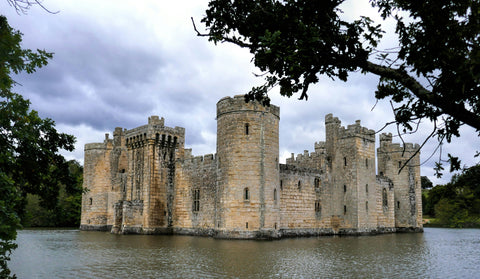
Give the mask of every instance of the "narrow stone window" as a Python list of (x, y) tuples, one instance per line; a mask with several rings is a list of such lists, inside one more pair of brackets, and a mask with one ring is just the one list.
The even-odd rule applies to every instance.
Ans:
[(280, 180), (280, 190), (283, 191), (283, 180)]
[(277, 190), (275, 189), (274, 188), (273, 197), (275, 203), (276, 205), (277, 199)]
[(275, 221), (274, 226), (275, 231), (277, 228), (277, 223)]
[(400, 209), (400, 201), (397, 201), (397, 209)]
[(383, 207), (384, 206), (386, 208), (388, 207), (388, 203), (387, 192), (385, 188), (384, 188), (382, 192)]
[(402, 162), (400, 160), (398, 163), (398, 168), (401, 168), (402, 164)]
[(320, 186), (320, 179), (319, 178), (315, 178), (314, 181), (314, 185), (317, 190)]
[(244, 200), (247, 201), (250, 199), (249, 189), (247, 186), (244, 190)]
[(249, 135), (249, 125), (247, 122), (245, 125), (245, 134), (248, 135)]
[(321, 211), (321, 204), (319, 200), (318, 200), (316, 201), (315, 202), (315, 211), (318, 215)]
[(345, 157), (343, 158), (344, 162), (344, 166), (347, 166), (347, 158)]
[(367, 169), (368, 167), (368, 159), (365, 159), (365, 165)]
[(200, 191), (199, 189), (195, 189), (193, 193), (193, 206), (192, 208), (193, 212), (198, 212), (200, 209)]
[(345, 204), (344, 206), (344, 214), (345, 216), (347, 212), (347, 208)]
[(368, 193), (369, 192), (368, 185), (367, 183), (365, 189), (366, 189), (366, 193)]
[(347, 190), (347, 186), (345, 185), (344, 185), (344, 192), (345, 194)]
[(366, 205), (366, 210), (368, 213), (368, 201), (366, 201), (365, 207)]
[(93, 203), (93, 199), (91, 198), (89, 198), (89, 204), (92, 205)]
[(246, 229), (248, 229), (248, 222), (246, 222)]
[(298, 190), (301, 191), (301, 182), (299, 179), (298, 184)]

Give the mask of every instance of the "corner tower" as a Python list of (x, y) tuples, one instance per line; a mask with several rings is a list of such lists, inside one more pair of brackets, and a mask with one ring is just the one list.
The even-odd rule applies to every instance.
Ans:
[(244, 96), (239, 96), (222, 98), (217, 104), (217, 190), (215, 223), (218, 237), (239, 238), (270, 237), (275, 236), (280, 223), (279, 178), (279, 107), (273, 105), (265, 106), (255, 101), (246, 103)]
[(420, 177), (420, 154), (417, 150), (421, 147), (418, 144), (406, 143), (402, 146), (397, 143), (392, 143), (392, 134), (380, 134), (380, 146), (377, 150), (378, 160), (378, 171), (381, 176), (387, 176), (392, 180), (394, 187), (394, 203), (395, 221), (395, 226), (398, 231), (423, 231), (422, 218), (422, 209)]
[[(337, 228), (333, 225), (334, 230), (343, 229), (347, 231), (362, 233), (366, 233), (376, 230), (377, 226), (376, 205), (375, 146), (375, 132), (360, 125), (360, 119), (353, 124), (343, 128), (339, 119), (331, 114), (325, 116), (326, 130), (326, 143), (327, 165), (332, 178), (332, 192), (333, 202), (331, 212), (341, 221)], [(332, 220), (332, 224), (339, 223)]]

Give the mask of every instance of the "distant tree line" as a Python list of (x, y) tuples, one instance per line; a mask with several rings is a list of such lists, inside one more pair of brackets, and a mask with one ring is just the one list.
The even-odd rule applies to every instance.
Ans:
[(58, 185), (59, 189), (59, 193), (57, 202), (53, 207), (49, 208), (44, 206), (40, 197), (34, 194), (27, 194), (26, 198), (25, 217), (21, 220), (24, 227), (78, 227), (80, 223), (81, 207), (83, 175), (83, 168), (78, 161), (71, 160), (66, 163), (68, 163), (68, 175), (71, 179), (71, 183), (66, 185), (62, 184)]
[(426, 217), (432, 217), (431, 225), (461, 228), (472, 227), (480, 227), (480, 164), (466, 169), (460, 174), (453, 176), (450, 182), (444, 185), (438, 185), (429, 189), (425, 189), (428, 184), (429, 180), (422, 178), (423, 198), (423, 212)]

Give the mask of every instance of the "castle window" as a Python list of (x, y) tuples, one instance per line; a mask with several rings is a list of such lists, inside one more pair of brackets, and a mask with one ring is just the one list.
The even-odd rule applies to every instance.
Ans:
[(301, 191), (301, 182), (299, 179), (298, 184), (298, 190)]
[(199, 189), (195, 189), (193, 193), (193, 204), (192, 211), (194, 212), (198, 212), (200, 209), (200, 191)]
[(397, 209), (400, 209), (400, 201), (397, 201)]
[(314, 185), (316, 189), (317, 187), (317, 190), (320, 186), (320, 179), (319, 178), (315, 178), (314, 181)]
[(93, 203), (93, 199), (91, 198), (89, 198), (89, 204), (92, 205)]
[(345, 216), (347, 212), (347, 208), (345, 204), (344, 206), (344, 214)]
[(348, 191), (347, 190), (347, 186), (345, 184), (344, 186), (344, 192)]
[(247, 122), (245, 125), (245, 134), (248, 135), (249, 135), (249, 125)]
[(385, 188), (384, 188), (382, 192), (383, 207), (384, 206), (386, 209), (388, 206), (387, 192)]
[(244, 200), (247, 201), (250, 199), (249, 188), (247, 187), (245, 188), (244, 189)]
[(368, 201), (366, 201), (365, 207), (366, 205), (366, 210), (368, 213)]
[(283, 190), (283, 180), (280, 180), (280, 190)]
[(275, 189), (274, 188), (273, 197), (275, 203), (276, 205), (277, 199), (277, 190)]
[(315, 211), (317, 215), (321, 213), (321, 204), (319, 200), (318, 200), (316, 201), (315, 202)]
[(275, 221), (274, 226), (275, 231), (277, 228), (277, 223)]
[(400, 160), (398, 163), (398, 168), (401, 168), (402, 164), (402, 162)]
[(246, 222), (246, 229), (248, 229), (248, 222)]
[(368, 159), (365, 159), (365, 165), (367, 169), (368, 167)]
[(344, 166), (347, 166), (347, 158), (345, 157), (343, 158), (344, 162)]
[(366, 184), (366, 188), (364, 189), (366, 189), (366, 193), (370, 192), (369, 191), (368, 188), (368, 184)]

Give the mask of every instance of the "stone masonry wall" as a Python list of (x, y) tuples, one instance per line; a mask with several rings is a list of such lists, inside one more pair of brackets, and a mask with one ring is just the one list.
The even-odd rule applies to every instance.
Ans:
[(107, 229), (108, 224), (107, 223), (108, 216), (107, 212), (108, 208), (108, 193), (111, 187), (110, 170), (110, 153), (112, 149), (112, 143), (106, 135), (105, 143), (93, 143), (85, 145), (84, 183), (83, 186), (87, 191), (82, 196), (81, 228), (86, 229), (103, 230)]
[(216, 168), (217, 162), (213, 155), (209, 154), (204, 156), (190, 157), (184, 159), (177, 170), (176, 179), (175, 213), (174, 224), (175, 230), (186, 232), (193, 234), (203, 234), (207, 232), (211, 233), (215, 227)]
[(415, 155), (407, 164), (407, 162), (413, 155), (418, 150), (419, 146), (408, 143), (404, 146), (392, 143), (392, 134), (382, 134), (380, 137), (380, 146), (377, 151), (379, 166), (379, 173), (390, 178), (394, 186), (394, 195), (395, 199), (394, 203), (395, 213), (395, 227), (406, 230), (422, 230), (421, 187), (420, 182), (420, 167), (419, 154)]
[(280, 229), (287, 234), (297, 232), (315, 234), (315, 230), (329, 228), (330, 226), (330, 212), (331, 204), (330, 193), (325, 176), (320, 170), (302, 168), (291, 165), (286, 165), (280, 164), (280, 194), (281, 218)]

